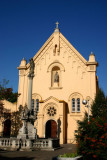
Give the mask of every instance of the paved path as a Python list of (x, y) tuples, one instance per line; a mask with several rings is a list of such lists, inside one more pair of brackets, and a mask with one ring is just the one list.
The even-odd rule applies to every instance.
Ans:
[(76, 150), (76, 145), (72, 144), (65, 144), (60, 146), (63, 147), (59, 149), (54, 151), (42, 151), (38, 150), (34, 151), (16, 151), (18, 152), (14, 151), (0, 151), (0, 160), (56, 160), (56, 157), (61, 154), (75, 152)]

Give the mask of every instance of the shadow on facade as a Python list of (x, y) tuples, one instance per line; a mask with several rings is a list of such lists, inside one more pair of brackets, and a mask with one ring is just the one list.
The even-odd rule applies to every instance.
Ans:
[(11, 120), (10, 119), (6, 119), (4, 122), (4, 128), (3, 133), (3, 137), (10, 137), (11, 129)]
[(66, 112), (65, 117), (65, 125), (66, 123), (65, 128), (65, 143), (67, 143), (67, 129), (68, 127), (67, 116), (69, 113), (68, 103), (66, 103), (65, 106), (65, 114)]

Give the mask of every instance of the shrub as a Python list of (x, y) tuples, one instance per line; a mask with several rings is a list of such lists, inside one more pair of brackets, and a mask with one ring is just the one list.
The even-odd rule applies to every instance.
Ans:
[(75, 153), (64, 153), (63, 155), (59, 155), (59, 157), (77, 157), (78, 156), (77, 152)]
[(90, 117), (90, 121), (89, 122), (85, 120), (84, 122), (78, 122), (79, 126), (80, 125), (78, 129), (78, 135), (76, 135), (76, 137), (78, 145), (77, 149), (78, 154), (83, 155), (84, 159), (88, 160), (93, 159), (106, 160), (107, 158), (107, 151), (106, 153), (107, 149), (107, 121), (106, 123), (105, 118), (97, 119), (96, 119), (92, 117)]

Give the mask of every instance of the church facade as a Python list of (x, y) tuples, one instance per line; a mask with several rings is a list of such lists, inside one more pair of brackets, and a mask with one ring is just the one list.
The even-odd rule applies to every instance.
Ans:
[[(95, 56), (92, 52), (89, 56), (89, 61), (86, 60), (68, 41), (61, 33), (57, 25), (55, 30), (53, 33), (33, 58), (35, 66), (34, 69), (34, 75), (32, 87), (32, 105), (37, 112), (37, 119), (34, 124), (36, 129), (37, 129), (37, 133), (38, 137), (43, 138), (60, 138), (60, 144), (69, 143), (73, 143), (77, 128), (77, 120), (81, 120), (84, 116), (84, 112), (88, 110), (82, 103), (83, 99), (89, 100), (89, 104), (91, 104), (96, 94), (98, 88), (96, 74), (96, 68), (98, 64), (95, 60)], [(28, 102), (28, 88), (29, 86), (28, 75), (30, 67), (29, 63), (27, 64), (25, 59), (23, 59), (19, 67), (18, 66), (19, 72), (19, 83), (18, 94), (20, 95), (18, 98), (17, 106), (27, 106)]]

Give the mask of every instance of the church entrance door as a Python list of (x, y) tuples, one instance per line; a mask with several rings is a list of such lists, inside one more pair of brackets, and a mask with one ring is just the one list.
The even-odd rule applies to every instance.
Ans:
[(53, 120), (49, 120), (48, 122), (47, 120), (46, 127), (46, 135), (45, 133), (46, 137), (47, 138), (57, 138), (57, 123)]
[(12, 120), (9, 119), (5, 120), (4, 124), (3, 137), (10, 137), (11, 127), (11, 121)]

